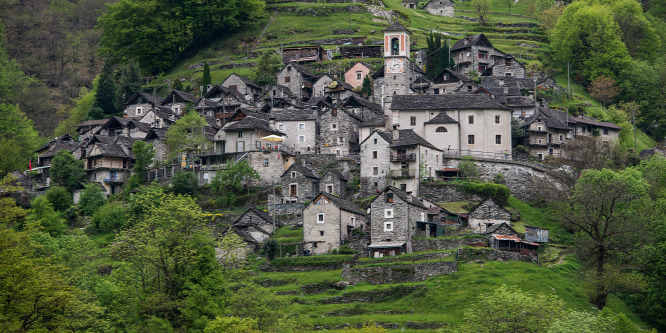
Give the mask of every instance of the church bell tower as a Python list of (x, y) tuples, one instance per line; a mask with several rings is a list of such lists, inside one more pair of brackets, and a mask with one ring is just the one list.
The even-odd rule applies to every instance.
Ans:
[(390, 109), (391, 100), (393, 95), (405, 95), (410, 93), (411, 64), (410, 63), (410, 39), (411, 33), (396, 20), (384, 30), (384, 56), (385, 60), (384, 69), (383, 102), (385, 109)]

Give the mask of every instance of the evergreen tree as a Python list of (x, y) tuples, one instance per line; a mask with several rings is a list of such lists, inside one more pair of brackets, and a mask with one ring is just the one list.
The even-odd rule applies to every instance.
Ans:
[(183, 86), (182, 83), (179, 78), (176, 78), (173, 83), (172, 89), (181, 91), (183, 90)]
[(36, 130), (34, 129), (32, 121), (20, 110), (18, 106), (1, 103), (0, 109), (0, 176), (15, 170), (25, 170), (28, 166), (29, 161), (34, 155), (34, 150), (38, 148), (40, 139)]
[(426, 53), (427, 51), (426, 62), (426, 75), (429, 79), (433, 79), (438, 73), (439, 67), (440, 69), (438, 52), (441, 47), (441, 34), (437, 33), (431, 31), (426, 37), (427, 46)]
[(95, 101), (94, 105), (101, 108), (105, 114), (113, 114), (117, 112), (115, 106), (116, 92), (115, 83), (113, 79), (113, 66), (110, 61), (107, 60), (104, 65), (98, 81), (97, 91), (95, 97)]
[(362, 97), (367, 98), (369, 98), (372, 94), (372, 85), (370, 80), (369, 75), (366, 75), (363, 81), (362, 86), (361, 93)]
[(202, 97), (207, 93), (208, 85), (210, 85), (212, 81), (211, 76), (210, 69), (208, 63), (204, 63), (203, 75), (203, 79), (202, 83), (203, 87), (202, 93)]
[(77, 190), (80, 186), (84, 178), (86, 173), (83, 167), (83, 161), (77, 159), (67, 150), (61, 150), (55, 155), (52, 166), (50, 170), (53, 183), (65, 187), (71, 192)]
[(142, 78), (139, 65), (134, 59), (130, 59), (127, 63), (118, 70), (119, 79), (118, 80), (116, 98), (116, 110), (124, 110), (125, 102), (135, 93), (140, 90), (142, 82)]

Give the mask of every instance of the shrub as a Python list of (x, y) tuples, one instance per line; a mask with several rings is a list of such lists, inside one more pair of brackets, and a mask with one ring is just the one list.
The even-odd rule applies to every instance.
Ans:
[(109, 203), (103, 206), (93, 215), (92, 222), (98, 230), (106, 232), (125, 227), (128, 221), (126, 210), (121, 204), (113, 202), (115, 203)]
[(73, 204), (72, 196), (65, 187), (57, 186), (52, 186), (46, 191), (45, 195), (48, 201), (52, 204), (55, 211), (61, 212), (66, 210), (72, 206)]
[(479, 172), (478, 167), (475, 163), (473, 158), (468, 156), (466, 156), (460, 161), (458, 165), (458, 169), (460, 169), (461, 174), (463, 177), (472, 178), (478, 178), (479, 176)]
[(338, 253), (342, 255), (347, 254), (355, 254), (359, 251), (357, 251), (353, 249), (348, 245), (342, 245), (339, 249)]
[(278, 258), (274, 259), (271, 263), (277, 266), (315, 266), (320, 265), (324, 266), (331, 265), (342, 264), (343, 262), (350, 261), (354, 259), (354, 255), (326, 255), (308, 256), (294, 257)]
[(197, 177), (195, 173), (179, 170), (174, 175), (171, 182), (172, 186), (172, 189), (175, 194), (185, 194), (194, 195), (198, 187), (198, 181)]
[(511, 193), (509, 188), (504, 185), (498, 184), (489, 183), (469, 182), (463, 182), (458, 184), (458, 188), (461, 192), (469, 194), (476, 194), (485, 197), (489, 196), (493, 198), (497, 201), (502, 205), (506, 205), (508, 199)]
[(79, 205), (81, 209), (81, 213), (87, 216), (93, 215), (98, 208), (104, 205), (105, 199), (101, 189), (98, 184), (90, 184), (85, 186), (84, 190), (82, 191), (81, 196), (79, 201)]
[(265, 253), (269, 260), (273, 260), (275, 257), (278, 250), (278, 243), (275, 239), (271, 238), (270, 238), (263, 244), (262, 249), (264, 253)]

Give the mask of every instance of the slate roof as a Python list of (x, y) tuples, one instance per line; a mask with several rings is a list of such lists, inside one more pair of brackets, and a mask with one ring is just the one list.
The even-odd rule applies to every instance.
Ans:
[(357, 205), (349, 201), (338, 197), (328, 193), (322, 192), (316, 197), (322, 196), (326, 197), (328, 200), (342, 210), (361, 215), (366, 215), (366, 213), (360, 209)]
[(234, 73), (229, 76), (231, 76), (235, 75), (236, 76), (243, 82), (247, 85), (248, 85), (261, 89), (261, 87), (254, 82), (254, 81), (249, 78), (239, 74), (235, 73)]
[(282, 174), (281, 178), (282, 177), (288, 176), (291, 171), (297, 171), (306, 177), (309, 178), (317, 180), (322, 179), (315, 172), (307, 167), (297, 164), (293, 164)]
[(459, 122), (455, 120), (443, 112), (440, 112), (439, 114), (430, 120), (424, 123), (427, 124), (446, 124), (457, 123)]
[(167, 129), (163, 128), (152, 128), (150, 132), (148, 133), (144, 139), (145, 140), (155, 139), (160, 140), (165, 140), (166, 138)]
[[(117, 144), (109, 144), (97, 143), (92, 147), (97, 147), (100, 153), (87, 155), (90, 157), (100, 156), (119, 157), (129, 157), (129, 155), (122, 149), (121, 145)], [(91, 148), (92, 153), (93, 148)]]
[(327, 173), (328, 175), (329, 173), (338, 178), (345, 181), (348, 181), (338, 170), (334, 169), (329, 169), (323, 174), (322, 178), (326, 177)]
[[(434, 149), (441, 150), (436, 147), (410, 129), (406, 130), (399, 130), (398, 140), (390, 140), (391, 143), (389, 147), (394, 148), (406, 147), (420, 145)], [(384, 133), (388, 133), (390, 139), (392, 139), (392, 132), (382, 132)]]
[(324, 96), (316, 97), (312, 96), (308, 101), (307, 104), (312, 105), (317, 105), (321, 103), (322, 103), (327, 106), (331, 106), (331, 100), (330, 96)]
[(522, 96), (507, 96), (505, 105), (512, 107), (531, 107), (535, 106), (535, 104), (534, 100), (528, 97)]
[(269, 118), (275, 119), (277, 121), (314, 121), (316, 118), (314, 114), (313, 110), (303, 109), (283, 109), (273, 108), (270, 113)]
[(384, 127), (389, 116), (385, 115), (378, 115), (377, 117), (366, 119), (363, 122), (359, 124), (359, 127)]
[(400, 22), (396, 20), (397, 21), (392, 22), (388, 27), (381, 31), (387, 32), (385, 31), (406, 31), (411, 34)]
[(94, 126), (103, 125), (110, 119), (100, 119), (98, 120), (89, 120), (79, 124), (73, 126), (77, 127)]
[(512, 231), (513, 231), (516, 236), (519, 234), (513, 230), (506, 222), (501, 222), (503, 223), (499, 223), (493, 224), (490, 228), (489, 226), (483, 234), (492, 234), (494, 233), (503, 226), (509, 227), (508, 228)]
[(441, 95), (397, 95), (393, 96), (392, 105), (392, 110), (448, 110), (471, 109), (490, 109), (511, 110), (498, 102), (490, 96), (477, 94), (443, 94)]
[[(295, 98), (296, 96), (288, 87), (281, 85), (277, 84), (273, 84), (267, 89), (265, 94), (264, 97), (265, 98), (283, 97), (279, 93), (281, 91), (283, 95), (286, 95), (286, 97)], [(278, 92), (277, 96), (272, 96), (271, 90), (276, 89)]]
[(371, 75), (372, 78), (375, 79), (379, 78), (384, 77), (385, 67), (383, 64), (382, 66), (373, 73)]
[(412, 195), (395, 187), (389, 186), (383, 190), (385, 191), (383, 192), (389, 191), (389, 190), (394, 193), (402, 200), (409, 204), (417, 207), (423, 209), (427, 210), (427, 207), (424, 206), (422, 202)]
[(511, 213), (507, 210), (492, 197), (490, 197), (490, 196), (485, 198), (470, 210), (469, 213), (471, 216), (472, 212), (473, 212), (485, 202), (488, 200), (492, 200), (495, 204), (496, 205), (506, 212), (509, 213)]
[[(492, 45), (485, 35), (481, 34), (477, 34), (471, 36), (465, 37), (459, 40), (451, 47), (451, 51), (453, 51), (470, 47), (476, 43), (479, 39), (480, 38), (484, 38), (492, 48)], [(465, 40), (468, 40), (467, 44), (465, 44)]]
[(342, 105), (344, 106), (348, 106), (353, 104), (354, 102), (359, 104), (363, 107), (367, 108), (374, 112), (379, 114), (383, 114), (383, 110), (381, 106), (381, 105), (374, 103), (355, 95), (352, 95), (343, 101)]
[(159, 105), (163, 103), (164, 99), (164, 98), (161, 97), (156, 95), (154, 96), (151, 94), (144, 92), (138, 91), (140, 92), (137, 92), (128, 99), (126, 103), (128, 105), (132, 105), (134, 100), (138, 98), (138, 97), (142, 97), (153, 104)]
[(523, 127), (527, 127), (539, 119), (542, 119), (544, 122), (546, 127), (556, 129), (569, 130), (569, 126), (567, 124), (577, 123), (574, 117), (568, 117), (568, 122), (566, 113), (561, 111), (556, 110), (545, 107), (538, 107), (537, 112), (533, 115), (525, 119)]
[(329, 85), (333, 83), (332, 82), (337, 82), (337, 84), (339, 85), (334, 88), (329, 88), (328, 84), (326, 87), (326, 88), (330, 89), (334, 89), (338, 88), (338, 86), (342, 86), (343, 89), (348, 90), (353, 90), (354, 87), (350, 85), (350, 84), (339, 79), (332, 79), (334, 80), (330, 83), (329, 84)]
[(35, 151), (35, 152), (39, 152), (48, 149), (47, 151), (39, 155), (40, 158), (51, 157), (55, 156), (57, 152), (62, 150), (66, 150), (71, 152), (80, 147), (82, 143), (75, 141), (67, 134), (60, 137), (57, 137), (50, 141), (46, 144)]
[(275, 130), (271, 128), (269, 122), (266, 120), (257, 118), (253, 116), (247, 116), (243, 119), (238, 121), (231, 122), (228, 126), (223, 127), (225, 131), (232, 130), (260, 130), (268, 132), (274, 134), (282, 136), (286, 136), (286, 134), (282, 132)]
[(290, 65), (296, 70), (302, 74), (309, 77), (316, 78), (316, 75), (315, 75), (305, 67), (294, 62), (289, 62), (288, 65)]
[(456, 72), (447, 68), (443, 68), (435, 77), (434, 82), (437, 83), (439, 78), (445, 73), (461, 81), (469, 81), (469, 78), (468, 78), (464, 75)]
[(262, 219), (269, 224), (273, 224), (273, 220), (266, 212), (259, 210), (255, 208), (249, 208), (232, 224), (235, 226), (242, 226), (254, 224), (255, 223), (242, 223), (240, 222), (245, 215), (249, 213), (253, 213)]
[(578, 124), (582, 124), (587, 125), (598, 127), (602, 127), (620, 130), (622, 128), (621, 127), (615, 124), (608, 122), (604, 122), (592, 119), (585, 118), (581, 117), (573, 117)]
[(197, 103), (199, 99), (193, 95), (179, 90), (174, 89), (164, 100), (162, 104), (163, 105), (171, 103), (173, 100), (173, 96), (171, 95), (175, 95), (179, 97), (183, 100), (187, 102)]

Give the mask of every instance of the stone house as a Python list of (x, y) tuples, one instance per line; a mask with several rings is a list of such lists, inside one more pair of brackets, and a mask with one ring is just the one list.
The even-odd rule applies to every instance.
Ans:
[[(224, 233), (229, 232), (234, 232), (243, 239), (246, 244), (247, 251), (243, 251), (244, 254), (250, 251), (257, 252), (261, 249), (261, 244), (273, 234), (275, 227), (273, 219), (266, 213), (255, 208), (249, 208), (235, 221), (232, 224)], [(244, 257), (242, 253), (240, 257)]]
[(441, 94), (450, 94), (456, 92), (459, 88), (463, 86), (471, 80), (464, 75), (457, 73), (454, 71), (445, 68), (439, 73), (435, 77), (427, 90), (427, 93), (436, 95)]
[(286, 138), (281, 144), (294, 154), (314, 154), (317, 146), (317, 128), (315, 111), (306, 109), (302, 110), (298, 109), (281, 109), (273, 108), (270, 113), (269, 118), (271, 123), (274, 123), (274, 128), (281, 132), (286, 134)]
[(358, 126), (361, 120), (345, 108), (336, 103), (330, 107), (324, 108), (319, 114), (319, 123), (320, 127), (319, 132), (321, 145), (320, 152), (324, 154), (348, 155), (357, 152), (359, 148), (358, 143)]
[(226, 122), (227, 118), (226, 117), (241, 109), (255, 106), (252, 102), (248, 101), (245, 96), (237, 90), (219, 85), (213, 85), (207, 92), (202, 99), (196, 103), (195, 108), (200, 114), (213, 117), (224, 120)]
[(313, 84), (312, 89), (313, 91), (312, 96), (313, 98), (320, 97), (324, 97), (325, 95), (326, 87), (336, 79), (333, 76), (328, 74), (324, 74), (316, 80)]
[(105, 143), (97, 142), (87, 146), (85, 157), (83, 157), (84, 167), (87, 173), (87, 180), (91, 182), (98, 182), (105, 188), (107, 196), (120, 192), (124, 183), (128, 181), (131, 175), (132, 165), (132, 158), (130, 149), (125, 145), (117, 143)]
[(159, 162), (166, 162), (168, 159), (168, 148), (166, 144), (166, 135), (167, 129), (161, 128), (152, 128), (149, 132), (144, 139), (144, 141), (152, 145), (155, 152), (154, 161)]
[(165, 98), (161, 105), (162, 106), (169, 108), (178, 116), (185, 114), (187, 110), (194, 107), (200, 99), (193, 95), (179, 90), (172, 90), (170, 94)]
[(384, 115), (384, 111), (380, 105), (369, 101), (369, 100), (362, 98), (357, 95), (352, 95), (346, 99), (342, 102), (342, 106), (348, 109), (354, 115), (358, 117), (363, 120), (376, 118), (378, 116)]
[(313, 94), (313, 82), (317, 80), (317, 78), (314, 74), (304, 67), (293, 62), (288, 62), (277, 75), (277, 84), (286, 87), (301, 100), (304, 101), (308, 100)]
[(451, 55), (456, 64), (455, 69), (458, 73), (467, 74), (473, 70), (477, 70), (481, 74), (489, 67), (498, 61), (503, 60), (507, 55), (495, 49), (487, 37), (483, 33), (471, 36), (462, 38), (455, 43), (450, 49)]
[(476, 232), (483, 233), (488, 229), (494, 225), (504, 223), (511, 225), (511, 214), (495, 200), (491, 197), (487, 197), (472, 209), (468, 214), (468, 228)]
[(567, 142), (573, 138), (573, 132), (569, 124), (569, 118), (574, 119), (564, 112), (544, 107), (538, 107), (536, 114), (526, 118), (522, 126), (524, 130), (525, 136), (523, 144), (531, 155), (536, 156), (541, 160), (548, 156), (561, 156), (562, 152), (562, 146)]
[(364, 121), (359, 124), (359, 141), (362, 142), (366, 140), (374, 131), (383, 131), (387, 129), (388, 116), (384, 115), (378, 115), (373, 118), (365, 118)]
[(320, 188), (322, 193), (326, 193), (336, 195), (337, 197), (344, 198), (346, 197), (347, 187), (348, 180), (338, 170), (334, 169), (328, 169), (322, 176), (320, 180)]
[(403, 7), (411, 9), (417, 9), (418, 7), (419, 1), (417, 0), (402, 0), (402, 3)]
[(431, 14), (440, 16), (449, 17), (454, 17), (454, 2), (450, 0), (430, 0), (425, 4), (423, 8)]
[(411, 130), (401, 130), (395, 129), (391, 131), (375, 131), (361, 143), (361, 152), (360, 156), (362, 165), (360, 177), (361, 186), (363, 193), (370, 193), (381, 190), (381, 186), (395, 186), (410, 194), (419, 195), (419, 187), (423, 178), (434, 177), (436, 171), (441, 165), (443, 161), (443, 152)]
[(612, 123), (599, 121), (589, 117), (580, 116), (576, 117), (570, 117), (568, 122), (569, 126), (573, 128), (573, 136), (598, 136), (602, 143), (608, 145), (611, 141), (615, 141), (619, 140), (619, 132), (621, 127)]
[(237, 92), (244, 96), (245, 100), (246, 100), (251, 104), (255, 103), (259, 101), (262, 94), (262, 88), (250, 79), (250, 78), (234, 73), (222, 82), (221, 86)]
[(370, 226), (371, 242), (369, 249), (371, 257), (379, 257), (412, 252), (411, 239), (417, 235), (417, 221), (426, 221), (426, 216), (427, 208), (415, 197), (405, 192), (394, 187), (387, 187), (371, 202), (370, 209)]
[(355, 88), (362, 85), (364, 80), (366, 76), (370, 74), (372, 67), (368, 64), (364, 62), (359, 61), (346, 72), (344, 76), (345, 78), (345, 82)]
[(320, 176), (312, 170), (307, 167), (297, 164), (293, 164), (281, 175), (280, 179), (282, 186), (283, 203), (304, 203), (313, 199), (320, 191)]
[(104, 136), (126, 136), (134, 138), (143, 139), (151, 129), (151, 124), (141, 123), (139, 118), (119, 117), (111, 117), (95, 132), (92, 134)]
[(488, 228), (486, 230), (483, 234), (487, 236), (486, 237), (490, 242), (493, 234), (500, 235), (513, 236), (518, 237), (519, 235), (510, 225), (504, 222), (496, 224), (495, 224)]
[(486, 76), (496, 76), (500, 77), (502, 76), (506, 77), (525, 78), (526, 74), (526, 70), (523, 64), (521, 63), (511, 55), (506, 55), (503, 59), (499, 58), (496, 58), (496, 61), (480, 74)]
[(109, 119), (100, 119), (98, 120), (89, 120), (79, 124), (75, 125), (79, 138), (83, 140), (92, 138), (95, 134), (99, 133), (100, 130), (105, 123), (109, 121)]
[(139, 121), (142, 123), (150, 124), (151, 128), (166, 128), (176, 121), (176, 115), (169, 108), (159, 107), (145, 112), (143, 117)]
[[(411, 129), (417, 134), (430, 142), (435, 142), (437, 148), (448, 152), (452, 150), (458, 154), (490, 158), (501, 158), (511, 154), (511, 118), (512, 110), (498, 102), (493, 98), (485, 94), (448, 94), (444, 95), (399, 95), (394, 97), (393, 107), (393, 122), (404, 129)], [(447, 124), (425, 124), (437, 117), (446, 118)], [(443, 141), (439, 139), (446, 138), (452, 141)], [(440, 116), (444, 112), (448, 117)]]
[(330, 97), (334, 102), (340, 102), (345, 99), (353, 95), (353, 87), (349, 84), (339, 79), (335, 79), (327, 85), (324, 89), (324, 96)]
[(80, 159), (83, 154), (82, 149), (85, 153), (85, 143), (75, 141), (68, 133), (62, 136), (54, 138), (35, 151), (37, 158), (36, 163), (33, 164), (32, 169), (36, 174), (31, 177), (31, 180), (35, 189), (41, 189), (49, 187), (51, 182), (50, 175), (50, 168), (54, 158), (57, 153), (63, 150), (70, 151), (75, 158)]
[(137, 92), (127, 99), (124, 106), (124, 115), (128, 117), (141, 117), (145, 115), (148, 111), (157, 109), (156, 108), (164, 102), (163, 98), (156, 95), (151, 94), (143, 92)]
[(362, 230), (367, 218), (366, 214), (357, 206), (353, 203), (328, 193), (320, 193), (307, 207), (303, 209), (303, 240), (305, 244), (304, 249), (309, 250), (314, 254), (322, 254), (329, 253), (333, 250), (338, 249), (351, 235), (353, 229), (358, 228)]
[(286, 137), (285, 133), (278, 131), (271, 127), (269, 120), (257, 118), (258, 115), (249, 115), (240, 120), (228, 122), (216, 133), (213, 140), (216, 146), (219, 146), (222, 153), (239, 153), (257, 150), (258, 151), (280, 148), (274, 141), (262, 140), (265, 137), (271, 135)]
[(280, 98), (288, 100), (292, 99), (296, 99), (297, 97), (288, 87), (277, 84), (272, 84), (266, 88), (263, 96), (264, 100), (269, 100), (275, 98)]

